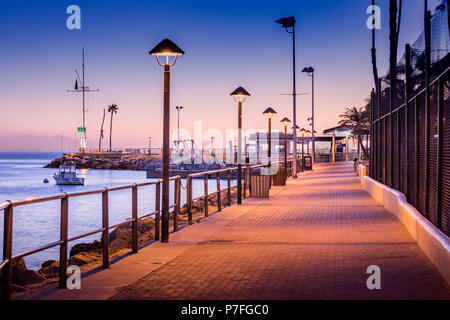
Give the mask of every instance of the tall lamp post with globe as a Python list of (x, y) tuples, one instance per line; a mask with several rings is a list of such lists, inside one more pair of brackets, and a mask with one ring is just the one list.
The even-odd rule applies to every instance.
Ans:
[(163, 161), (162, 165), (163, 169), (162, 196), (162, 214), (161, 237), (162, 242), (169, 242), (169, 177), (170, 173), (169, 169), (170, 132), (170, 67), (174, 66), (179, 56), (184, 55), (184, 51), (169, 39), (164, 39), (153, 48), (148, 54), (155, 56), (157, 61), (160, 66), (164, 67), (164, 89), (163, 93), (164, 97), (163, 110)]
[(312, 81), (312, 114), (310, 120), (311, 120), (312, 128), (312, 162), (314, 165), (315, 161), (315, 132), (314, 127), (315, 121), (315, 117), (314, 112), (315, 114), (314, 107), (314, 71), (315, 71), (313, 67), (307, 67), (302, 70), (303, 73), (306, 73), (311, 77)]
[(237, 203), (239, 206), (242, 202), (242, 106), (244, 101), (245, 103), (246, 98), (250, 96), (250, 95), (243, 87), (239, 87), (230, 94), (238, 105), (238, 135), (237, 158), (237, 163), (238, 169), (237, 176)]

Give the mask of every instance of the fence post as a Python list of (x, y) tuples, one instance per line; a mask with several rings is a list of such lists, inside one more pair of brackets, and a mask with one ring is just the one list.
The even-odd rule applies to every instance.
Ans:
[(204, 216), (207, 217), (208, 217), (208, 182), (208, 178), (209, 176), (207, 172), (204, 177)]
[(439, 77), (438, 84), (438, 122), (437, 127), (438, 125), (437, 132), (438, 136), (437, 143), (437, 168), (438, 172), (437, 177), (437, 210), (437, 227), (442, 230), (442, 195), (441, 197), (442, 191), (442, 176), (443, 172), (442, 167), (443, 158), (442, 160), (443, 150), (442, 146), (443, 144), (443, 102), (444, 98), (443, 93), (443, 81)]
[(430, 167), (428, 163), (429, 162), (430, 134), (430, 87), (431, 65), (431, 11), (427, 10), (425, 16), (425, 42), (426, 64), (426, 87), (425, 91), (426, 95), (425, 104), (425, 183), (425, 215), (428, 219), (429, 215), (429, 169)]
[(415, 207), (417, 207), (418, 209), (419, 190), (419, 184), (418, 186), (419, 180), (419, 132), (418, 128), (419, 114), (417, 98), (417, 94), (414, 99), (415, 105), (415, 135), (415, 156), (416, 160), (415, 167), (416, 184), (415, 203)]
[(381, 158), (382, 152), (381, 152), (383, 145), (382, 146), (381, 135), (381, 124), (380, 120), (381, 114), (381, 100), (382, 96), (381, 91), (381, 78), (379, 78), (378, 81), (377, 103), (378, 104), (377, 109), (377, 127), (378, 125), (377, 134), (377, 153), (378, 157), (377, 166), (377, 173), (378, 181), (382, 183), (382, 156)]
[(373, 87), (371, 92), (370, 111), (370, 124), (369, 128), (370, 130), (369, 134), (370, 136), (370, 140), (369, 169), (369, 176), (374, 179), (373, 170), (374, 172), (373, 163), (373, 154), (374, 156), (373, 143), (374, 139), (373, 134), (373, 130), (374, 108), (374, 90)]
[(221, 198), (221, 194), (220, 177), (220, 172), (218, 172), (217, 175), (217, 201), (218, 211), (222, 211)]
[(132, 251), (135, 253), (139, 252), (138, 251), (138, 194), (137, 185), (135, 184), (132, 188), (132, 220), (133, 218), (132, 227)]
[(243, 195), (243, 199), (246, 199), (247, 191), (247, 171), (248, 167), (246, 165), (244, 168), (244, 180)]
[(101, 241), (102, 243), (102, 254), (103, 268), (109, 268), (109, 193), (108, 188), (105, 188), (105, 190), (102, 194), (102, 226), (105, 230), (102, 233)]
[(178, 221), (179, 209), (178, 211), (179, 199), (178, 201), (179, 196), (178, 196), (180, 191), (179, 188), (180, 188), (179, 183), (179, 181), (181, 180), (178, 179), (174, 180), (174, 199), (173, 218), (173, 228), (174, 232), (178, 231)]
[(67, 274), (67, 263), (68, 241), (68, 220), (69, 198), (67, 193), (65, 193), (65, 197), (61, 199), (60, 218), (60, 240), (63, 242), (60, 244), (59, 271), (59, 288), (66, 288)]
[(188, 175), (187, 178), (186, 182), (187, 186), (186, 195), (187, 201), (187, 205), (188, 221), (189, 225), (192, 225), (193, 223), (192, 210), (192, 185), (191, 183), (192, 179), (190, 175)]
[(409, 152), (408, 147), (408, 122), (410, 109), (409, 107), (411, 80), (411, 49), (410, 44), (406, 44), (405, 47), (405, 125), (404, 123), (405, 129), (405, 140), (406, 146), (405, 144), (406, 170), (406, 176), (404, 177), (405, 181), (404, 184), (406, 187), (405, 191), (408, 199), (410, 202), (408, 188), (409, 165), (408, 156)]
[(155, 186), (155, 213), (156, 211), (155, 218), (155, 241), (156, 241), (160, 240), (160, 226), (161, 206), (161, 184), (159, 181)]
[(4, 223), (3, 246), (3, 261), (8, 260), (8, 262), (1, 272), (2, 280), (2, 300), (11, 300), (12, 278), (12, 244), (13, 222), (13, 206), (10, 201), (10, 205), (4, 210)]
[(228, 206), (231, 206), (232, 202), (231, 197), (231, 170), (230, 168), (227, 172), (227, 190), (228, 202)]

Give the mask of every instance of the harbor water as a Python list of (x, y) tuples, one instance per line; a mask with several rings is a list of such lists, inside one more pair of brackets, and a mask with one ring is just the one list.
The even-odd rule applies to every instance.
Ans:
[[(85, 178), (85, 185), (79, 186), (56, 186), (53, 176), (59, 169), (42, 168), (53, 159), (60, 157), (61, 153), (37, 152), (0, 152), (0, 202), (45, 196), (65, 192), (83, 191), (150, 181), (155, 179), (146, 179), (146, 171), (81, 169), (77, 171), (80, 176)], [(18, 207), (14, 209), (13, 233), (13, 255), (59, 240), (60, 200), (46, 202)], [(101, 228), (101, 194), (71, 198), (69, 202), (69, 238), (78, 235)], [(131, 217), (131, 189), (111, 192), (109, 196), (109, 221), (110, 225), (121, 222)], [(147, 186), (138, 189), (138, 214), (143, 215), (154, 211), (155, 205), (155, 186)], [(26, 257), (25, 259), (28, 269), (39, 269), (43, 262), (50, 259), (59, 260), (59, 248), (55, 247)], [(193, 198), (200, 197), (204, 192), (204, 181), (193, 179)], [(76, 243), (93, 241), (101, 239), (99, 234), (70, 242), (69, 249)], [(3, 257), (3, 217), (0, 221), (0, 229), (2, 233), (0, 240), (0, 252)], [(214, 192), (217, 188), (215, 178), (209, 182), (209, 193)], [(181, 204), (186, 204), (186, 192), (182, 188), (181, 197)], [(170, 183), (170, 200), (173, 204), (173, 183)], [(49, 183), (42, 183), (45, 178), (49, 179)], [(186, 182), (184, 178), (181, 185), (186, 186)], [(236, 181), (232, 181), (232, 185), (236, 185)], [(225, 180), (222, 189), (226, 186)]]

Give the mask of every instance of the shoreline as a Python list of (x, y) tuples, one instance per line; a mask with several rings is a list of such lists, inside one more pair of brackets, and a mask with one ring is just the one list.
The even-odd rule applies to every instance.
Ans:
[(97, 153), (65, 153), (60, 157), (53, 160), (51, 162), (44, 166), (44, 168), (59, 168), (59, 166), (65, 162), (70, 162), (74, 163), (77, 169), (94, 169), (117, 170), (124, 170), (145, 171), (152, 167), (161, 163), (161, 159), (159, 155), (140, 154), (136, 154), (112, 152), (101, 152)]

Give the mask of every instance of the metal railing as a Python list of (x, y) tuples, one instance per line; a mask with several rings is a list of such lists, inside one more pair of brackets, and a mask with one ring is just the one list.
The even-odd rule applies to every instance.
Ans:
[[(12, 277), (12, 262), (16, 259), (22, 258), (51, 248), (59, 246), (59, 288), (66, 288), (67, 272), (67, 264), (68, 244), (73, 241), (96, 234), (101, 233), (102, 255), (102, 268), (108, 268), (110, 263), (109, 254), (109, 230), (132, 223), (131, 231), (132, 235), (131, 246), (134, 253), (138, 253), (138, 221), (153, 216), (155, 220), (155, 240), (159, 240), (160, 235), (161, 195), (161, 189), (162, 179), (159, 180), (136, 184), (120, 186), (72, 193), (63, 193), (45, 197), (33, 198), (23, 200), (9, 201), (0, 204), (0, 210), (4, 210), (3, 253), (3, 260), (0, 266), (2, 294), (2, 299), (7, 300), (11, 299)], [(45, 202), (60, 200), (60, 240), (18, 254), (12, 255), (13, 216), (14, 208), (22, 206)], [(69, 199), (94, 194), (102, 194), (102, 227), (77, 236), (69, 238), (68, 233)], [(109, 192), (130, 189), (132, 190), (132, 203), (131, 218), (119, 223), (113, 225), (109, 225)], [(151, 185), (156, 185), (155, 211), (141, 216), (138, 215), (138, 188)], [(180, 198), (181, 180), (180, 176), (174, 176), (169, 179), (175, 183), (174, 192), (174, 202), (168, 209), (174, 209), (174, 230), (178, 229), (177, 222), (180, 209)]]
[[(227, 206), (231, 206), (231, 175), (233, 171), (238, 171), (237, 167), (223, 169), (203, 172), (187, 175), (186, 186), (188, 223), (192, 225), (193, 221), (192, 209), (194, 201), (203, 200), (203, 206), (204, 216), (207, 217), (209, 213), (209, 205), (208, 205), (210, 197), (215, 195), (217, 198), (217, 211), (222, 211), (223, 204), (222, 197), (222, 192), (227, 190)], [(252, 169), (263, 167), (267, 165), (248, 165), (242, 167), (243, 173), (243, 182), (241, 181), (243, 187), (242, 192), (242, 197), (244, 200), (247, 196), (247, 191), (250, 187), (249, 178)], [(192, 179), (202, 177), (204, 178), (204, 194), (193, 199), (193, 194)], [(217, 187), (216, 191), (212, 193), (209, 193), (209, 177), (211, 176), (216, 177)], [(227, 183), (227, 187), (222, 189), (221, 186), (221, 178), (226, 177)]]
[[(159, 240), (161, 231), (161, 189), (162, 179), (154, 181), (87, 191), (68, 193), (62, 193), (44, 197), (30, 198), (23, 200), (7, 201), (0, 204), (0, 210), (4, 210), (3, 251), (3, 260), (0, 265), (2, 300), (11, 300), (12, 278), (12, 262), (16, 259), (22, 258), (39, 252), (59, 246), (59, 288), (65, 288), (67, 279), (67, 264), (68, 246), (70, 242), (93, 235), (101, 233), (101, 242), (102, 268), (109, 268), (110, 261), (109, 254), (109, 231), (131, 223), (131, 231), (132, 235), (131, 244), (132, 252), (137, 253), (139, 245), (138, 236), (138, 221), (153, 216), (155, 223), (155, 240)], [(13, 212), (16, 207), (51, 201), (60, 200), (60, 240), (17, 254), (12, 255), (13, 236)], [(231, 176), (233, 171), (238, 171), (237, 167), (209, 171), (192, 174), (187, 177), (186, 191), (188, 223), (193, 224), (193, 205), (195, 201), (204, 200), (204, 216), (207, 217), (209, 213), (209, 202), (211, 196), (217, 195), (217, 211), (223, 211), (222, 191), (227, 191), (226, 200), (226, 206), (232, 205), (231, 190)], [(96, 194), (102, 194), (102, 227), (77, 236), (69, 238), (68, 233), (69, 199)], [(132, 189), (132, 197), (131, 218), (113, 225), (109, 225), (109, 193), (126, 189)], [(138, 216), (138, 188), (155, 185), (155, 210), (150, 213)], [(181, 192), (183, 188), (180, 176), (170, 177), (170, 181), (174, 181), (174, 193), (173, 204), (168, 207), (173, 210), (173, 232), (178, 231), (181, 202)], [(247, 192), (250, 188), (250, 175), (252, 169), (264, 167), (268, 165), (243, 165), (243, 199), (247, 198)], [(204, 194), (193, 199), (192, 179), (204, 176)], [(209, 179), (212, 175), (216, 177), (217, 190), (209, 194)], [(221, 188), (221, 178), (226, 178), (227, 182), (226, 188)]]

